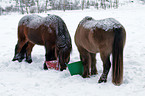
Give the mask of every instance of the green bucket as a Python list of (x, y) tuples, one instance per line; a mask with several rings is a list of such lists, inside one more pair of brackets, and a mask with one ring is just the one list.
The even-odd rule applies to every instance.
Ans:
[(82, 61), (78, 61), (78, 62), (71, 63), (67, 65), (70, 73), (72, 75), (79, 75), (77, 74), (82, 75), (83, 73), (83, 69), (84, 71)]

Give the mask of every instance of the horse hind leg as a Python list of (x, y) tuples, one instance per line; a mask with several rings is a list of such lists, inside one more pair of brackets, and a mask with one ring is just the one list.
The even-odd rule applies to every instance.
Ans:
[(14, 61), (18, 60), (20, 63), (24, 58), (24, 54), (25, 56), (27, 46), (27, 42), (28, 42), (26, 37), (24, 33), (25, 29), (24, 26), (19, 26), (18, 29), (18, 43), (16, 45), (15, 49), (15, 53), (14, 57), (12, 61)]
[(32, 61), (31, 55), (32, 49), (34, 46), (34, 44), (30, 42), (28, 42), (28, 45), (26, 49), (26, 62), (31, 63)]
[(28, 45), (25, 41), (23, 42), (18, 42), (15, 47), (15, 54), (13, 59), (12, 60), (12, 61), (16, 61), (17, 59), (20, 63), (25, 57), (26, 53), (26, 49)]
[(111, 65), (110, 58), (110, 54), (108, 54), (100, 53), (102, 61), (103, 61), (103, 72), (98, 82), (98, 83), (107, 82), (107, 78)]
[(91, 75), (95, 75), (98, 74), (96, 67), (96, 54), (90, 53), (91, 57)]
[(21, 58), (24, 58), (22, 59), (26, 58), (26, 52), (27, 50), (26, 49), (28, 45), (28, 42), (26, 43), (25, 44), (22, 48), (20, 52), (21, 56)]

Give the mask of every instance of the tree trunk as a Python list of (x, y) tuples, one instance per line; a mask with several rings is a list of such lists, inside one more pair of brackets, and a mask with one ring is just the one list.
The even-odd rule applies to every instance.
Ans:
[(116, 8), (118, 8), (119, 1), (117, 0), (116, 1)]
[(107, 0), (103, 0), (103, 9), (106, 9), (106, 6), (105, 1)]
[(82, 2), (82, 11), (84, 8), (84, 0)]
[(112, 8), (112, 0), (110, 0), (110, 8)]
[(27, 5), (28, 7), (28, 2), (24, 0), (25, 5), (27, 14), (28, 14), (28, 10)]
[(52, 9), (56, 9), (54, 7), (54, 1), (56, 0), (51, 1), (51, 3)]
[(21, 13), (24, 14), (24, 12), (22, 4), (22, 0), (20, 0), (20, 3)]
[(95, 5), (98, 10), (99, 8), (98, 0), (96, 0), (96, 1)]
[(19, 3), (18, 0), (16, 0), (16, 5), (17, 7)]
[(46, 0), (45, 12), (46, 13), (47, 12), (47, 8), (48, 0)]
[(64, 0), (63, 7), (64, 12), (65, 10), (65, 0)]
[(0, 8), (0, 16), (2, 13), (2, 8)]
[(101, 0), (101, 6), (99, 7), (103, 8), (103, 0)]
[(38, 9), (40, 9), (39, 6), (39, 0), (35, 1), (37, 2), (38, 14), (40, 10)]

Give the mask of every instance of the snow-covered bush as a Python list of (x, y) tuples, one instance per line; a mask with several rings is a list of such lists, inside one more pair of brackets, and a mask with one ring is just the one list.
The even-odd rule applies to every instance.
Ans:
[(18, 12), (23, 14), (26, 13), (37, 13), (46, 12), (50, 10), (71, 10), (86, 9), (91, 7), (92, 6), (96, 8), (96, 9), (100, 9), (117, 8), (120, 6), (118, 5), (122, 5), (134, 3), (138, 3), (138, 2), (142, 4), (145, 4), (145, 0), (118, 0), (116, 3), (116, 0), (0, 0), (0, 15), (4, 13), (6, 13), (6, 14), (10, 12)]

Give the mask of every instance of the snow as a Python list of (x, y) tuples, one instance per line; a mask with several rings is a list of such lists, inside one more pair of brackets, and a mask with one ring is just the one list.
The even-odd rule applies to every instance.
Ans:
[[(110, 30), (114, 28), (120, 28), (121, 26), (121, 25), (118, 21), (113, 18), (105, 18), (107, 19), (98, 20), (94, 20), (94, 19), (86, 21), (83, 25), (83, 27), (87, 28), (85, 29), (95, 28), (98, 27), (96, 28), (101, 28), (106, 31)], [(82, 22), (83, 22), (83, 21), (82, 20)]]
[(42, 21), (42, 17), (34, 14), (32, 15), (27, 15), (23, 17), (22, 18), (19, 22), (18, 26), (22, 25), (26, 25), (28, 27), (32, 28), (36, 28), (36, 29), (40, 26)]
[(27, 15), (23, 17), (22, 18), (19, 22), (18, 26), (23, 25), (25, 25), (30, 28), (37, 29), (39, 26), (44, 25), (49, 27), (52, 22), (52, 20), (54, 24), (58, 24), (57, 23), (58, 20), (56, 20), (61, 18), (58, 18), (54, 15), (50, 15), (49, 13), (49, 16), (44, 16), (46, 17), (42, 16), (44, 17), (34, 14), (30, 15)]
[[(94, 9), (90, 9), (82, 11), (81, 10), (71, 11), (49, 11), (48, 14), (55, 14), (61, 17), (65, 22), (71, 35), (72, 41), (73, 50), (71, 54), (71, 59), (70, 63), (75, 62), (80, 60), (78, 51), (74, 42), (74, 35), (77, 27), (80, 21), (86, 16), (90, 16), (97, 20), (108, 18), (114, 18), (120, 22), (125, 28), (127, 33), (126, 43), (124, 51), (124, 75), (123, 84), (120, 86), (116, 86), (112, 84), (111, 69), (108, 76), (107, 83), (103, 83), (99, 84), (97, 82), (101, 76), (102, 70), (102, 62), (99, 55), (98, 53), (96, 57), (97, 59), (97, 63), (98, 75), (93, 76), (85, 79), (78, 75), (71, 76), (68, 70), (62, 72), (54, 70), (50, 70), (44, 71), (43, 69), (43, 65), (45, 58), (45, 51), (44, 47), (36, 45), (33, 50), (32, 55), (32, 60), (33, 60), (32, 64), (29, 64), (24, 61), (20, 63), (11, 61), (14, 55), (14, 48), (17, 41), (17, 28), (19, 20), (25, 15), (13, 14), (4, 16), (0, 16), (0, 34), (1, 32), (0, 39), (0, 80), (0, 96), (143, 96), (145, 93), (145, 66), (144, 62), (145, 56), (145, 37), (144, 39), (145, 34), (144, 29), (145, 31), (145, 12), (144, 14), (145, 6), (136, 4), (135, 5), (123, 6), (118, 9), (98, 10)], [(42, 16), (47, 16), (47, 14), (38, 14)]]

